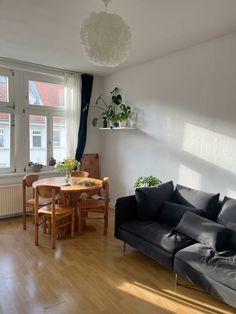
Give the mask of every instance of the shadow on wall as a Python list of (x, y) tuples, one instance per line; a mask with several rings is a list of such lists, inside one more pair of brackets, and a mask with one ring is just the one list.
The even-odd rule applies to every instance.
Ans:
[[(221, 197), (227, 195), (230, 197), (236, 197), (236, 140), (230, 136), (223, 135), (205, 128), (197, 126), (192, 123), (185, 122), (180, 133), (180, 126), (178, 126), (178, 134), (172, 138), (162, 138), (140, 130), (133, 131), (127, 135), (127, 133), (114, 133), (106, 134), (106, 138), (104, 138), (105, 150), (108, 156), (104, 156), (106, 161), (106, 157), (113, 160), (109, 168), (109, 174), (111, 178), (111, 193), (115, 199), (121, 195), (134, 194), (133, 181), (140, 175), (148, 175), (152, 174), (158, 176), (162, 181), (172, 180), (176, 183), (178, 183), (209, 192), (221, 192)], [(109, 145), (109, 143), (115, 143), (115, 145)]]

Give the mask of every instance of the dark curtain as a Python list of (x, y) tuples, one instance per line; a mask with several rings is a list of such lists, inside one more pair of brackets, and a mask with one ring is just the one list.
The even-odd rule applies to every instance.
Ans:
[(80, 161), (81, 157), (82, 157), (86, 142), (87, 134), (87, 122), (89, 107), (91, 97), (93, 82), (93, 76), (92, 76), (88, 74), (82, 74), (81, 77), (82, 82), (81, 93), (81, 110), (80, 123), (78, 135), (78, 139), (76, 153), (76, 160)]

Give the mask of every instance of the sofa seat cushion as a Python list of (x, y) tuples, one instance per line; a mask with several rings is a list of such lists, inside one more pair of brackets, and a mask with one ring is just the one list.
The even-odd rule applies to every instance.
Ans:
[(183, 234), (180, 234), (174, 231), (172, 226), (171, 226), (153, 221), (147, 221), (131, 220), (125, 222), (120, 225), (120, 228), (156, 246), (169, 253), (173, 254), (177, 251), (185, 247), (195, 242)]
[(215, 220), (219, 211), (219, 193), (215, 194), (208, 193), (190, 188), (181, 185), (177, 185), (175, 191), (173, 195), (172, 201), (176, 203), (200, 209), (205, 211), (206, 215), (207, 218)]
[[(196, 243), (188, 247), (187, 247), (176, 253), (174, 263), (174, 270), (179, 274), (185, 277), (192, 279), (195, 277), (195, 273), (202, 277), (196, 280), (201, 280), (206, 285), (206, 280), (208, 278), (221, 284), (231, 289), (236, 290), (236, 251), (227, 251), (217, 252), (203, 244), (199, 243)], [(208, 287), (206, 286), (205, 285), (204, 289), (208, 291)]]

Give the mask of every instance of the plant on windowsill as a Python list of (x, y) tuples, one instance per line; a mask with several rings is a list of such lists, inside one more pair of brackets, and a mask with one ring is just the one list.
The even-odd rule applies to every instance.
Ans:
[(28, 166), (30, 166), (31, 167), (33, 172), (40, 172), (40, 171), (43, 166), (43, 165), (39, 163), (35, 163), (30, 161), (28, 164)]
[[(98, 122), (99, 118), (103, 118), (103, 127), (105, 128), (109, 127), (111, 128), (119, 126), (119, 122), (124, 124), (124, 120), (126, 122), (131, 112), (131, 107), (128, 106), (123, 103), (122, 97), (117, 87), (116, 87), (110, 92), (112, 96), (112, 101), (110, 105), (107, 105), (103, 98), (100, 95), (97, 99), (95, 105), (91, 106), (99, 109), (103, 111), (102, 112), (99, 117), (93, 118), (92, 123), (93, 126), (96, 127)], [(102, 103), (102, 106), (99, 105), (99, 103)]]
[(154, 176), (141, 176), (139, 177), (138, 177), (134, 183), (134, 188), (148, 187), (157, 186), (163, 183), (156, 177)]

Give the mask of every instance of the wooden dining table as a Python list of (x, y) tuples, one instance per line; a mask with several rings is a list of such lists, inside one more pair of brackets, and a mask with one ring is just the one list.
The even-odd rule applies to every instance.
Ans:
[[(33, 188), (37, 186), (47, 185), (60, 188), (60, 192), (63, 199), (69, 201), (70, 205), (72, 206), (76, 206), (79, 199), (82, 193), (85, 193), (89, 195), (97, 192), (96, 191), (96, 190), (100, 190), (102, 187), (102, 180), (94, 178), (86, 177), (72, 177), (72, 182), (70, 185), (66, 183), (65, 179), (67, 178), (59, 176), (61, 177), (53, 177), (40, 179), (36, 181), (32, 184)], [(75, 229), (76, 230), (78, 230), (78, 218), (79, 220), (78, 212), (76, 212)], [(60, 238), (64, 237), (61, 234)]]

